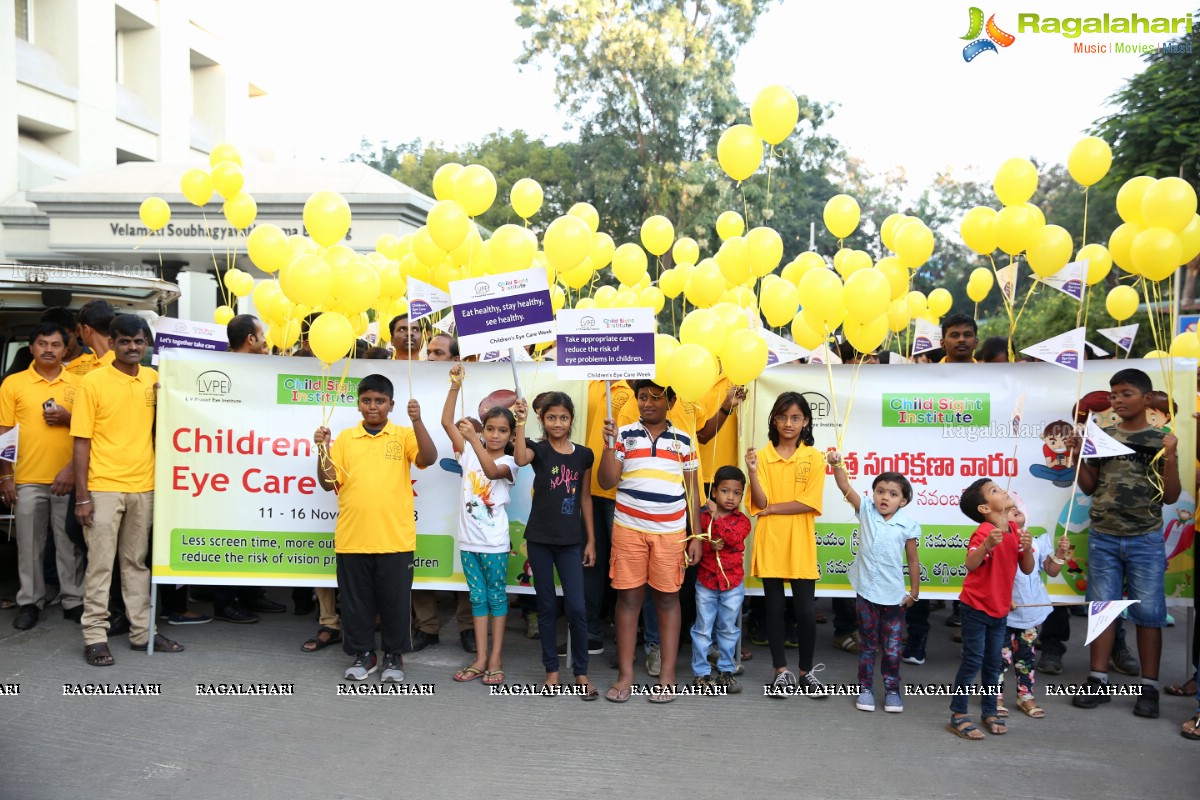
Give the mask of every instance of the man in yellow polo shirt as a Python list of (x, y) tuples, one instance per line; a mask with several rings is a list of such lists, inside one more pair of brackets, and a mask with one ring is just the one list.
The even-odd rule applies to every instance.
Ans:
[(409, 643), (410, 601), (416, 540), (414, 505), (410, 464), (424, 469), (437, 461), (437, 450), (421, 418), (420, 403), (411, 398), (406, 408), (412, 427), (397, 426), (387, 419), (394, 407), (392, 382), (382, 374), (364, 376), (358, 387), (358, 409), (363, 418), (362, 424), (342, 431), (330, 447), (331, 430), (320, 426), (313, 437), (318, 447), (317, 478), (325, 491), (337, 490), (339, 510), (334, 535), (344, 652), (356, 658), (344, 674), (347, 680), (363, 681), (377, 669), (375, 621), (378, 614), (384, 659), (380, 682), (404, 682), (402, 652)]
[(66, 364), (66, 369), (73, 374), (82, 378), (99, 367), (111, 365), (115, 358), (110, 337), (110, 326), (115, 316), (115, 310), (109, 302), (104, 300), (94, 300), (82, 306), (76, 316), (76, 334), (92, 352), (82, 353)]
[(16, 598), (19, 608), (13, 627), (24, 631), (35, 626), (45, 599), (43, 560), (48, 528), (53, 531), (64, 618), (78, 622), (82, 611), (83, 552), (65, 535), (69, 496), (74, 478), (71, 465), (72, 443), (69, 426), (79, 379), (67, 372), (60, 362), (69, 333), (57, 323), (42, 322), (32, 330), (29, 344), (33, 362), (27, 369), (6, 379), (0, 387), (0, 435), (19, 425), (17, 465), (0, 460), (0, 495), (14, 511), (17, 535), (19, 590)]
[[(150, 635), (150, 574), (146, 561), (153, 503), (155, 458), (152, 437), (155, 416), (157, 372), (139, 365), (151, 337), (147, 324), (137, 316), (121, 314), (109, 326), (116, 360), (110, 365), (93, 371), (81, 382), (71, 423), (77, 496), (75, 514), (83, 528), (89, 554), (85, 576), (83, 626), (85, 660), (92, 666), (107, 666), (115, 662), (107, 644), (109, 626), (108, 601), (114, 559), (119, 562), (126, 613), (130, 622), (129, 643), (134, 650), (146, 648)], [(184, 647), (160, 634), (154, 636), (154, 652), (181, 652)]]

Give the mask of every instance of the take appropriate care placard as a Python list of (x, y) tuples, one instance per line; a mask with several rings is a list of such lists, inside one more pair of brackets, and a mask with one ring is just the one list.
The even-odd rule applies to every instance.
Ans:
[(558, 377), (570, 380), (619, 380), (651, 378), (655, 377), (655, 324), (653, 312), (647, 308), (562, 310), (557, 314), (556, 363)]
[(484, 276), (451, 282), (449, 286), (453, 306), (460, 353), (464, 356), (477, 355), (492, 350), (523, 346), (553, 339), (555, 334), (554, 316), (546, 273), (543, 269), (535, 268), (526, 271)]

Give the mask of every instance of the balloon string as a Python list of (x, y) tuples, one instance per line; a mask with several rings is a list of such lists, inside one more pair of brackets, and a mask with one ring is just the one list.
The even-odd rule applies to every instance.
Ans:
[(1039, 281), (1033, 280), (1022, 303), (1019, 311), (1013, 324), (1013, 329), (1015, 332), (1015, 327), (1019, 325), (1019, 322), (1029, 300), (1039, 284)]
[(839, 418), (838, 403), (833, 378), (832, 371), (831, 358), (832, 352), (829, 347), (829, 342), (831, 335), (827, 323), (823, 323), (825, 334), (824, 346), (825, 348), (825, 362), (830, 390), (831, 400), (833, 407), (835, 420)]
[(1087, 230), (1088, 208), (1088, 197), (1089, 187), (1084, 187), (1084, 203), (1083, 218), (1081, 240), (1081, 247), (1087, 245)]
[(749, 226), (748, 202), (746, 197), (745, 186), (744, 182), (740, 183), (741, 189), (743, 205), (743, 217), (745, 226)]
[(843, 443), (854, 402), (859, 374), (863, 365), (862, 359), (857, 359), (852, 371), (852, 375), (845, 417), (842, 419), (837, 444), (838, 451), (841, 452)]
[(772, 173), (775, 154), (775, 149), (773, 145), (768, 145), (768, 156), (767, 187), (765, 205), (765, 210), (770, 210), (771, 204)]

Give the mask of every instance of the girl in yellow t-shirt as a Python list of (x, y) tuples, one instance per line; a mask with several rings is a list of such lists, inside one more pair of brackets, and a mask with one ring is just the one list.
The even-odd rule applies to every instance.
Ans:
[[(815, 519), (821, 512), (825, 467), (823, 455), (814, 448), (811, 409), (804, 397), (796, 392), (785, 392), (777, 398), (769, 416), (769, 445), (756, 451), (751, 448), (746, 455), (750, 486), (750, 511), (756, 518), (750, 574), (762, 580), (765, 598), (765, 617), (768, 639), (776, 674), (770, 687), (774, 696), (801, 694), (812, 697), (827, 697), (825, 687), (814, 675), (813, 656), (815, 644), (815, 586), (819, 573), (816, 556)], [(784, 580), (791, 583), (799, 643), (798, 667), (799, 679), (788, 670), (785, 654), (785, 607)]]

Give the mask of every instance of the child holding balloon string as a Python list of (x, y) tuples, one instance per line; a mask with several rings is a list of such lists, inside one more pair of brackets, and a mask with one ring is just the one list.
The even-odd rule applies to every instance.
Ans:
[[(798, 392), (785, 392), (776, 399), (768, 419), (770, 445), (759, 450), (749, 449), (745, 457), (750, 485), (750, 511), (757, 519), (751, 563), (752, 575), (762, 580), (766, 605), (766, 628), (775, 674), (769, 689), (777, 697), (795, 693), (822, 698), (827, 696), (824, 684), (812, 673), (825, 667), (812, 663), (815, 646), (815, 587), (819, 572), (816, 555), (815, 517), (820, 516), (825, 475), (824, 456), (813, 446), (812, 411), (806, 399)], [(791, 583), (799, 643), (798, 668), (799, 678), (787, 669), (784, 638), (784, 581)]]
[[(462, 566), (468, 585), (478, 651), (476, 660), (453, 676), (457, 682), (468, 682), (482, 677), (482, 683), (490, 686), (503, 684), (502, 649), (508, 610), (507, 585), (510, 538), (506, 507), (519, 469), (512, 455), (515, 423), (512, 411), (494, 406), (482, 415), (480, 432), (469, 418), (454, 421), (454, 412), (465, 374), (460, 362), (450, 369), (450, 386), (442, 412), (441, 423), (451, 442), (462, 469), (458, 533)], [(490, 653), (487, 646), (490, 615), (492, 638)]]

